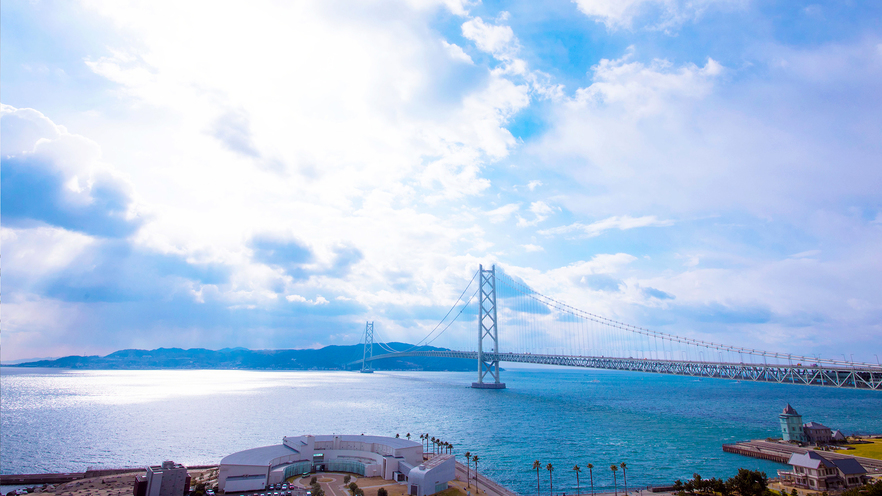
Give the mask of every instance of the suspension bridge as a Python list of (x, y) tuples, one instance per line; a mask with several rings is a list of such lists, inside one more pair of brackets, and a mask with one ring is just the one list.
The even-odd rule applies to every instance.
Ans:
[[(480, 266), (466, 288), (441, 321), (418, 344), (399, 351), (377, 338), (373, 322), (367, 322), (363, 336), (364, 350), (363, 358), (349, 364), (361, 367), (361, 372), (372, 372), (371, 363), (378, 360), (407, 357), (438, 357), (476, 360), (477, 380), (471, 387), (486, 389), (505, 389), (500, 376), (500, 362), (509, 362), (642, 372), (748, 381), (809, 385), (882, 391), (882, 365), (842, 360), (766, 351), (717, 343), (655, 331), (606, 318), (576, 308), (534, 290), (521, 280), (493, 266), (489, 269)], [(461, 343), (477, 329), (476, 348), (467, 350), (427, 348), (443, 336), (453, 343)], [(506, 329), (501, 341), (500, 328)]]

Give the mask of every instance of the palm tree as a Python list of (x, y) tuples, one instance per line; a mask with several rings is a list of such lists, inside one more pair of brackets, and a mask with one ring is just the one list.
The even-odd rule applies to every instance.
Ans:
[(475, 465), (476, 469), (476, 479), (475, 477), (476, 483), (476, 494), (478, 493), (479, 489), (478, 482), (479, 484), (478, 473), (478, 462), (479, 458), (477, 454), (473, 456), (473, 461)]
[(435, 453), (436, 441), (437, 441), (435, 437), (433, 437), (431, 438), (433, 454)]
[(421, 440), (421, 443), (425, 438), (425, 434), (420, 434), (420, 436), (419, 436)]
[(449, 445), (449, 452), (451, 453), (453, 452), (455, 448), (453, 444), (449, 444), (448, 447)]
[(574, 465), (573, 470), (575, 472), (577, 481), (577, 494), (581, 494), (580, 491), (580, 484), (579, 480), (580, 468), (578, 465)]
[(409, 440), (410, 440), (411, 436), (410, 432), (409, 434), (408, 432), (405, 437)]
[(617, 494), (617, 488), (616, 473), (618, 469), (619, 468), (615, 465), (611, 465), (610, 468), (613, 473), (614, 477), (615, 496), (619, 496)]
[(398, 433), (397, 432), (395, 438), (400, 438), (400, 434)]
[(540, 484), (539, 471), (541, 467), (541, 464), (539, 460), (535, 460), (533, 464), (533, 469), (536, 470), (537, 476), (537, 496), (540, 496)]
[(588, 462), (587, 467), (588, 469), (589, 467), (589, 473), (591, 485), (592, 496), (594, 495), (593, 478), (593, 464), (589, 463)]
[(471, 454), (468, 450), (464, 455), (467, 460), (467, 487), (470, 487), (470, 470)]
[(629, 494), (628, 493), (627, 485), (626, 472), (626, 464), (625, 462), (621, 462), (620, 467), (622, 468), (623, 474), (623, 478), (625, 489), (625, 495)]
[(547, 463), (546, 469), (549, 471), (550, 491), (549, 495), (553, 496), (553, 477), (552, 475), (553, 471), (553, 467), (551, 463)]

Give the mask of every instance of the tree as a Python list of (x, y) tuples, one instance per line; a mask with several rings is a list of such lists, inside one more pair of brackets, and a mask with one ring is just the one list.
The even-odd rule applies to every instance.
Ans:
[(843, 492), (841, 496), (882, 496), (882, 479), (878, 479), (875, 481), (862, 486), (849, 489)]
[(622, 468), (623, 474), (623, 480), (625, 488), (625, 495), (629, 494), (628, 493), (627, 485), (626, 472), (626, 463), (621, 461), (620, 466)]
[(382, 488), (379, 488), (377, 492), (377, 496), (388, 496), (388, 493), (386, 489), (381, 487)]
[(351, 476), (347, 474), (347, 475), (344, 476), (344, 484), (347, 485), (351, 482)]
[(619, 468), (615, 465), (611, 465), (610, 468), (613, 473), (614, 477), (614, 481), (615, 495), (617, 496), (617, 486), (616, 473), (618, 469)]
[(470, 474), (471, 458), (471, 454), (468, 450), (464, 455), (467, 461), (467, 487), (470, 487)]
[(409, 440), (411, 439), (411, 434), (409, 433), (407, 433), (405, 437)]
[(735, 476), (729, 479), (727, 483), (732, 490), (734, 492), (741, 496), (763, 496), (767, 493), (768, 481), (766, 473), (756, 470), (749, 470), (740, 468)]
[(400, 438), (400, 434), (398, 433), (397, 432), (395, 438), (398, 439), (396, 438)]
[(594, 495), (593, 478), (593, 464), (589, 463), (588, 462), (587, 467), (589, 470), (589, 472), (591, 487), (592, 496)]
[(536, 470), (537, 478), (537, 496), (540, 496), (541, 491), (540, 488), (540, 478), (539, 471), (541, 467), (541, 464), (539, 460), (535, 460), (533, 464), (533, 469)]
[(475, 465), (476, 473), (476, 494), (478, 493), (479, 489), (479, 481), (478, 474), (479, 476), (478, 469), (478, 462), (479, 458), (477, 454), (473, 456), (473, 461)]
[(317, 482), (317, 478), (316, 476), (312, 476), (310, 480), (310, 485), (315, 485)]
[(355, 482), (351, 482), (348, 486), (353, 495), (358, 488), (357, 484)]
[(553, 496), (553, 467), (551, 463), (546, 464), (546, 468), (549, 472), (550, 491), (549, 495)]
[(449, 445), (449, 452), (451, 453), (453, 452), (455, 448), (453, 444), (449, 444), (448, 447)]
[(580, 482), (579, 480), (580, 468), (578, 465), (574, 465), (573, 470), (575, 473), (577, 481), (577, 494), (581, 494), (580, 489)]

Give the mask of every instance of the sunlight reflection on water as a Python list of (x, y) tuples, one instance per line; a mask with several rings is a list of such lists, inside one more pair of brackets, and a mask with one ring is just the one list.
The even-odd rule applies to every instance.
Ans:
[[(0, 469), (3, 473), (77, 471), (90, 467), (142, 466), (169, 459), (188, 464), (215, 463), (233, 451), (278, 443), (282, 436), (309, 433), (366, 433), (384, 435), (429, 433), (455, 444), (457, 453), (481, 453), (481, 471), (523, 494), (535, 489), (535, 475), (530, 469), (534, 458), (561, 468), (591, 462), (600, 467), (627, 460), (630, 480), (635, 484), (665, 484), (696, 472), (709, 476), (730, 476), (739, 467), (758, 468), (774, 474), (777, 464), (721, 453), (721, 443), (777, 434), (777, 414), (788, 401), (809, 419), (850, 431), (882, 431), (882, 395), (874, 392), (705, 380), (645, 374), (569, 369), (513, 370), (503, 373), (510, 389), (498, 392), (469, 389), (474, 374), (458, 372), (357, 374), (352, 372), (200, 370), (86, 371), (1, 368), (0, 379)], [(575, 483), (561, 473), (560, 489), (570, 491)], [(611, 488), (612, 481), (597, 473), (597, 488)]]

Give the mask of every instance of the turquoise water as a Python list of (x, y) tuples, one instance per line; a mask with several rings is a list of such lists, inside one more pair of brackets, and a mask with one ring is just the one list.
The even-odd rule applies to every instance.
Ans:
[[(0, 372), (0, 469), (3, 473), (81, 471), (89, 467), (145, 466), (169, 459), (187, 464), (218, 463), (222, 457), (237, 450), (278, 443), (283, 436), (311, 433), (366, 433), (384, 435), (428, 433), (454, 444), (459, 456), (467, 450), (479, 455), (481, 472), (522, 494), (536, 493), (536, 473), (530, 469), (534, 460), (554, 464), (554, 491), (575, 492), (574, 464), (593, 463), (596, 489), (613, 489), (609, 464), (626, 462), (628, 486), (665, 485), (696, 472), (706, 477), (731, 477), (739, 467), (764, 470), (771, 475), (782, 465), (721, 452), (722, 443), (778, 435), (777, 415), (789, 401), (804, 417), (847, 432), (882, 432), (882, 393), (811, 387), (749, 383), (622, 372), (569, 369), (512, 370), (502, 372), (509, 388), (499, 392), (467, 388), (475, 374), (446, 372), (396, 373), (213, 371), (70, 371), (3, 368)], [(540, 475), (546, 492), (549, 474), (543, 469)], [(582, 476), (583, 489), (588, 481), (586, 469)]]

